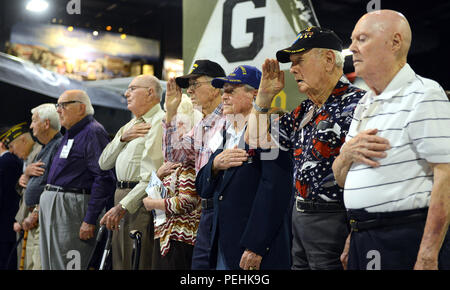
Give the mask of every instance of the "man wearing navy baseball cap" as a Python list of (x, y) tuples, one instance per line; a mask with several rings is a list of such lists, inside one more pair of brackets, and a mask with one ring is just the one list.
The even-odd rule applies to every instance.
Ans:
[(213, 78), (212, 85), (217, 88), (223, 88), (222, 102), (224, 107), (224, 113), (227, 118), (226, 129), (221, 140), (215, 144), (217, 149), (197, 175), (196, 184), (197, 193), (203, 198), (213, 198), (214, 204), (214, 217), (212, 229), (212, 241), (210, 257), (210, 267), (220, 270), (226, 270), (289, 269), (290, 263), (288, 218), (286, 214), (291, 196), (292, 178), (290, 155), (288, 152), (280, 152), (274, 160), (261, 160), (261, 149), (250, 149), (243, 139), (248, 118), (252, 108), (252, 103), (258, 92), (262, 72), (254, 66), (241, 65), (226, 77)]
[(276, 54), (277, 60), (267, 59), (262, 67), (262, 80), (252, 113), (256, 114), (258, 118), (250, 118), (248, 127), (250, 132), (257, 132), (258, 140), (267, 140), (268, 130), (256, 130), (257, 126), (252, 120), (258, 120), (260, 114), (267, 114), (273, 99), (284, 87), (284, 72), (280, 70), (279, 62), (284, 63), (291, 62), (290, 72), (295, 78), (299, 92), (306, 95), (307, 99), (291, 112), (282, 116), (279, 120), (279, 129), (271, 131), (271, 135), (282, 150), (288, 150), (294, 159), (293, 172), (294, 170), (295, 200), (292, 209), (292, 269), (314, 269), (323, 270), (343, 268), (340, 259), (349, 230), (343, 198), (343, 190), (336, 183), (332, 169), (332, 165), (339, 153), (349, 129), (354, 110), (359, 100), (365, 92), (351, 85), (343, 76), (342, 42), (332, 30), (313, 26), (300, 31), (291, 46), (280, 50)]

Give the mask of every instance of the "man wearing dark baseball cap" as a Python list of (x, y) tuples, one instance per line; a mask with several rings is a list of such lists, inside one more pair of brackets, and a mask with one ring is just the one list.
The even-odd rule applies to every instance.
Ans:
[[(167, 84), (167, 88), (165, 105), (167, 110), (166, 117), (163, 121), (163, 147), (165, 151), (165, 160), (176, 163), (180, 163), (194, 161), (197, 173), (208, 161), (213, 152), (212, 145), (214, 139), (221, 136), (221, 131), (224, 125), (225, 121), (223, 114), (223, 107), (221, 103), (221, 90), (212, 86), (211, 81), (217, 77), (225, 77), (225, 73), (222, 67), (215, 62), (208, 60), (196, 60), (188, 74), (175, 78), (170, 79)], [(202, 206), (201, 215), (196, 240), (192, 254), (192, 269), (197, 270), (209, 270), (210, 232), (213, 210), (213, 203), (211, 198), (206, 198), (201, 200)], [(177, 110), (182, 98), (182, 88), (187, 89), (186, 91), (189, 95), (195, 108), (200, 110), (203, 114), (203, 119), (195, 125), (191, 131), (184, 135), (180, 134), (177, 130), (177, 122), (176, 118)]]
[[(283, 150), (289, 150), (294, 158), (294, 167), (295, 201), (292, 214), (292, 269), (342, 269), (340, 258), (348, 233), (345, 208), (343, 201), (343, 189), (336, 184), (332, 169), (333, 161), (339, 153), (350, 125), (356, 104), (365, 92), (351, 85), (343, 76), (342, 40), (331, 30), (313, 26), (305, 29), (298, 34), (291, 46), (280, 50), (276, 54), (277, 60), (267, 59), (262, 67), (263, 75), (258, 95), (252, 112), (256, 114), (266, 114), (273, 99), (284, 87), (284, 72), (280, 70), (279, 63), (292, 62), (290, 71), (296, 80), (299, 92), (306, 95), (307, 99), (290, 113), (286, 114), (279, 119), (279, 129), (271, 132), (272, 136)], [(256, 118), (250, 118), (248, 130), (256, 130)], [(268, 134), (266, 130), (260, 130), (258, 134)], [(266, 136), (259, 136), (258, 140), (267, 140)]]
[(213, 87), (223, 88), (222, 102), (224, 107), (224, 113), (227, 117), (226, 132), (220, 146), (210, 158), (208, 164), (203, 167), (198, 174), (196, 182), (197, 193), (202, 197), (214, 197), (214, 219), (212, 229), (212, 241), (210, 258), (211, 266), (218, 270), (248, 270), (289, 269), (290, 265), (289, 236), (288, 217), (286, 213), (290, 205), (292, 190), (292, 169), (290, 152), (280, 152), (271, 160), (263, 160), (261, 149), (251, 149), (245, 143), (244, 132), (252, 107), (252, 103), (258, 92), (261, 80), (261, 71), (253, 66), (241, 65), (226, 77), (215, 78), (212, 82)]

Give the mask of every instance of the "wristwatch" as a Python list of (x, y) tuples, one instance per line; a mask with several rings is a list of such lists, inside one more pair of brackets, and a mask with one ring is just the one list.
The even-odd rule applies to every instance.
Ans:
[(253, 103), (253, 108), (257, 111), (262, 113), (266, 113), (268, 112), (270, 108), (264, 108), (259, 106), (254, 102), (256, 101), (251, 102)]

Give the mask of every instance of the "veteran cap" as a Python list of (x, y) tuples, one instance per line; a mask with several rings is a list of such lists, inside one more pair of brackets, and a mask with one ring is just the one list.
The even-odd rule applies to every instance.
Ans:
[(17, 124), (8, 129), (8, 130), (0, 135), (0, 142), (2, 142), (8, 149), (9, 144), (23, 134), (24, 134), (30, 131), (27, 122), (23, 122), (18, 124)]
[(220, 77), (213, 79), (211, 83), (213, 87), (220, 88), (224, 87), (224, 83), (241, 84), (247, 84), (258, 90), (261, 79), (262, 72), (254, 66), (242, 65), (236, 68), (232, 73), (225, 77)]
[(331, 30), (314, 26), (311, 26), (304, 30), (299, 33), (296, 38), (294, 42), (290, 47), (280, 50), (276, 54), (277, 60), (282, 63), (290, 62), (290, 55), (298, 53), (314, 48), (320, 48), (331, 49), (339, 51), (342, 51), (342, 40)]
[(215, 62), (208, 60), (197, 60), (187, 75), (184, 75), (176, 78), (175, 80), (178, 86), (182, 88), (189, 88), (189, 79), (193, 77), (205, 76), (214, 77), (212, 78), (219, 77), (224, 77), (225, 73), (223, 69), (220, 65)]

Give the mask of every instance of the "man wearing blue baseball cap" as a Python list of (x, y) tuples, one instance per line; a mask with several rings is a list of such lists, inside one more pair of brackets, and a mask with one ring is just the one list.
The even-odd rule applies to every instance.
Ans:
[[(290, 151), (294, 159), (294, 173), (295, 199), (292, 209), (292, 269), (307, 270), (320, 270), (343, 269), (340, 259), (349, 230), (343, 198), (343, 190), (336, 182), (331, 166), (339, 153), (349, 129), (354, 110), (359, 100), (365, 92), (351, 85), (343, 76), (342, 42), (332, 30), (313, 26), (305, 29), (299, 33), (291, 46), (280, 50), (276, 54), (277, 60), (267, 59), (262, 67), (262, 80), (252, 113), (256, 114), (256, 118), (250, 118), (249, 127), (250, 134), (257, 132), (261, 135), (268, 134), (268, 130), (256, 130), (258, 125), (252, 122), (267, 113), (274, 97), (284, 88), (284, 72), (280, 70), (279, 63), (291, 62), (290, 72), (296, 80), (299, 92), (306, 95), (307, 99), (290, 113), (282, 116), (279, 120), (279, 130), (271, 130), (271, 135), (282, 150)], [(258, 136), (258, 140), (267, 140), (266, 136)], [(248, 141), (253, 145), (253, 137)]]
[(218, 148), (210, 158), (207, 164), (199, 171), (196, 181), (197, 193), (203, 198), (213, 198), (214, 204), (214, 214), (212, 232), (212, 243), (210, 257), (210, 267), (220, 270), (228, 270), (289, 269), (290, 263), (288, 215), (287, 214), (292, 191), (292, 161), (289, 153), (281, 152), (272, 160), (262, 160), (262, 149), (251, 149), (244, 141), (244, 133), (252, 107), (252, 103), (257, 94), (262, 73), (255, 67), (243, 65), (237, 67), (230, 75), (213, 79), (212, 85), (217, 88), (223, 88), (222, 102), (227, 121), (222, 139), (216, 144)]

